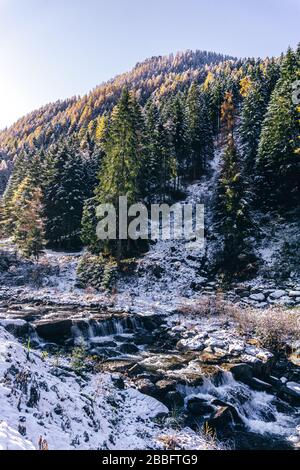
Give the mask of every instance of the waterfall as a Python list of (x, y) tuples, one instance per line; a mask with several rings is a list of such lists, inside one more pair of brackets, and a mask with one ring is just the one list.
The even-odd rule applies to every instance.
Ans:
[(209, 403), (216, 399), (228, 404), (234, 406), (240, 417), (248, 430), (257, 434), (265, 435), (266, 434), (287, 437), (291, 436), (300, 420), (299, 416), (295, 418), (295, 413), (292, 417), (288, 412), (290, 406), (273, 395), (262, 391), (255, 391), (245, 384), (236, 381), (230, 372), (223, 372), (215, 382), (214, 379), (204, 378), (203, 385), (196, 387), (191, 387), (187, 385), (178, 385), (178, 391), (185, 395), (185, 404), (191, 397), (197, 397), (202, 399)]

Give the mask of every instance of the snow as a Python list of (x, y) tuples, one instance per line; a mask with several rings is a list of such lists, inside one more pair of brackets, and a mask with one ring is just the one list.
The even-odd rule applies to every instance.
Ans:
[[(50, 450), (70, 450), (74, 449), (89, 450), (117, 450), (164, 449), (169, 439), (175, 440), (177, 449), (208, 449), (217, 448), (216, 443), (208, 440), (202, 435), (187, 428), (178, 431), (165, 424), (163, 429), (153, 421), (154, 418), (167, 415), (169, 411), (167, 407), (154, 398), (146, 395), (131, 387), (121, 390), (115, 387), (112, 376), (105, 374), (91, 374), (79, 375), (70, 369), (67, 358), (59, 358), (59, 364), (54, 364), (58, 359), (51, 358), (45, 359), (37, 352), (29, 352), (15, 338), (0, 326), (0, 450), (38, 450), (40, 438), (44, 440)], [(33, 395), (36, 399), (29, 402)]]
[[(154, 398), (142, 394), (134, 389), (119, 390), (115, 388), (110, 376), (106, 374), (93, 374), (82, 378), (69, 369), (62, 368), (68, 365), (65, 359), (61, 358), (59, 367), (53, 365), (53, 359), (43, 359), (40, 354), (31, 351), (28, 360), (26, 349), (0, 326), (0, 400), (1, 404), (0, 419), (0, 445), (4, 448), (26, 449), (37, 448), (40, 437), (46, 440), (50, 449), (132, 449), (157, 448), (156, 436), (161, 432), (153, 420), (156, 416), (168, 413), (168, 409)], [(29, 403), (32, 387), (38, 396), (36, 403)], [(18, 434), (19, 426), (24, 427), (24, 438)]]
[(9, 426), (6, 422), (2, 421), (0, 424), (0, 450), (36, 450), (32, 443), (22, 437), (19, 432)]

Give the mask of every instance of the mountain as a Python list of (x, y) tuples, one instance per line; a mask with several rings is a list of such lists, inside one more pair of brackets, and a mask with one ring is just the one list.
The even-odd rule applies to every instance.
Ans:
[(144, 104), (149, 97), (154, 93), (159, 97), (187, 86), (194, 80), (203, 81), (209, 68), (225, 61), (236, 60), (232, 57), (205, 51), (186, 51), (174, 55), (153, 57), (137, 64), (132, 71), (122, 74), (109, 81), (98, 86), (88, 94), (82, 97), (74, 98), (49, 104), (35, 111), (20, 119), (9, 128), (0, 133), (0, 149), (7, 158), (13, 158), (15, 152), (23, 146), (31, 147), (34, 143), (40, 145), (47, 145), (62, 134), (69, 134), (88, 126), (91, 122), (106, 111), (110, 111), (119, 98), (124, 85), (129, 85), (131, 89), (137, 93), (140, 103)]

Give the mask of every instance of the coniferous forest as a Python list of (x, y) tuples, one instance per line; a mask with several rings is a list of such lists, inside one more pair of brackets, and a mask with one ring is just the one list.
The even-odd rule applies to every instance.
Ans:
[(215, 206), (213, 222), (225, 241), (219, 259), (224, 271), (237, 271), (237, 260), (245, 248), (244, 243), (253, 226), (252, 214), (257, 209), (276, 212), (283, 217), (293, 217), (299, 207), (300, 176), (299, 123), (299, 108), (293, 101), (293, 85), (299, 76), (300, 47), (294, 51), (290, 49), (278, 59), (236, 59), (207, 52), (188, 52), (166, 57), (155, 57), (135, 66), (132, 72), (123, 75), (97, 88), (85, 97), (52, 104), (30, 114), (0, 134), (1, 159), (0, 174), (1, 189), (3, 196), (1, 204), (1, 230), (5, 236), (12, 237), (23, 254), (37, 258), (45, 246), (61, 249), (76, 249), (82, 245), (94, 252), (103, 249), (106, 253), (123, 259), (138, 251), (140, 247), (101, 247), (95, 238), (96, 223), (95, 208), (100, 203), (115, 202), (120, 195), (127, 195), (130, 203), (142, 201), (147, 203), (179, 200), (184, 183), (195, 181), (207, 173), (216, 146), (223, 145), (222, 162), (213, 198)]
[[(280, 57), (238, 58), (205, 51), (190, 51), (151, 58), (137, 64), (132, 70), (100, 85), (86, 95), (52, 103), (32, 112), (0, 132), (0, 449), (46, 450), (50, 449), (190, 451), (199, 450), (292, 450), (300, 448), (300, 343), (300, 91), (300, 46), (283, 52)], [(205, 241), (200, 248), (194, 236), (188, 239), (98, 239), (96, 229), (100, 218), (96, 208), (104, 203), (118, 206), (119, 196), (127, 196), (128, 204), (203, 204)]]

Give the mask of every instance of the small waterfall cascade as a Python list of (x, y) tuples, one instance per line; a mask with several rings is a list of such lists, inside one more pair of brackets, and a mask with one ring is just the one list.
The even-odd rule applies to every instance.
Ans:
[(277, 436), (285, 438), (292, 442), (295, 431), (299, 429), (300, 419), (300, 412), (296, 414), (291, 406), (284, 402), (274, 395), (265, 392), (253, 390), (246, 384), (236, 381), (230, 372), (222, 372), (216, 379), (204, 378), (203, 385), (196, 387), (190, 387), (186, 385), (178, 385), (178, 389), (185, 397), (185, 402), (187, 405), (188, 400), (195, 397), (199, 398), (205, 402), (210, 404), (217, 400), (226, 404), (233, 406), (244, 424), (245, 428), (250, 432), (261, 435)]

